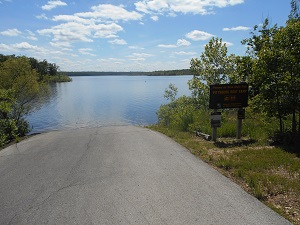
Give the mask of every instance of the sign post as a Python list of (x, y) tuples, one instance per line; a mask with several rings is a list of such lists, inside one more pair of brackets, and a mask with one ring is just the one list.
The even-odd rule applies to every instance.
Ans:
[(245, 111), (243, 108), (248, 106), (248, 88), (249, 88), (247, 83), (242, 83), (240, 84), (220, 84), (210, 85), (210, 93), (209, 108), (214, 109), (214, 113), (212, 113), (211, 118), (211, 123), (213, 130), (213, 141), (217, 141), (216, 140), (217, 127), (220, 127), (221, 119), (221, 115), (218, 121), (216, 115), (218, 114), (217, 110), (227, 108), (239, 108), (238, 113), (238, 122), (237, 135), (237, 139), (241, 139), (242, 121), (245, 117)]
[(215, 141), (216, 141), (217, 137), (217, 128), (220, 127), (221, 127), (221, 112), (218, 112), (216, 108), (212, 114), (211, 112), (211, 126), (213, 130), (212, 136), (212, 140)]
[(239, 108), (237, 115), (238, 122), (237, 129), (237, 139), (241, 139), (242, 125), (242, 120), (245, 119), (245, 109), (241, 108)]

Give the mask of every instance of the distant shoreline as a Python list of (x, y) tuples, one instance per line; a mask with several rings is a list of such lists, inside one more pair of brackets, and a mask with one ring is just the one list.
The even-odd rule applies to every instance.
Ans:
[(87, 71), (77, 72), (72, 72), (64, 71), (63, 73), (71, 77), (74, 76), (177, 76), (188, 75), (192, 75), (192, 74), (189, 69), (185, 69), (181, 70), (171, 70), (163, 71), (143, 72), (99, 72), (90, 71), (92, 72)]

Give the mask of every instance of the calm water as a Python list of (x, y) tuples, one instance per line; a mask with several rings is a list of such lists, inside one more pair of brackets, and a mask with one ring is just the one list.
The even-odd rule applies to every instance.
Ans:
[(101, 76), (99, 77), (73, 77), (73, 81), (69, 83), (61, 83), (51, 86), (51, 96), (38, 111), (34, 112), (27, 118), (33, 128), (32, 133), (83, 127), (93, 127), (113, 125), (149, 125), (157, 122), (156, 112), (161, 104), (167, 103), (163, 96), (165, 90), (171, 82), (178, 88), (178, 96), (184, 95), (190, 95), (187, 83), (193, 76), (178, 76), (160, 77), (138, 76), (133, 77), (129, 76)]

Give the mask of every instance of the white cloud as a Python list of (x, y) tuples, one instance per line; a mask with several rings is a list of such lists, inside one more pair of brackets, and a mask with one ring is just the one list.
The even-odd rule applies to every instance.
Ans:
[(51, 10), (59, 6), (67, 6), (67, 3), (63, 2), (59, 0), (56, 0), (52, 1), (48, 1), (48, 3), (40, 8), (44, 9), (42, 10)]
[(36, 16), (37, 19), (41, 19), (48, 20), (48, 16), (47, 18), (46, 14), (43, 13), (43, 14)]
[(224, 44), (228, 47), (235, 45), (233, 43), (224, 41), (223, 44)]
[(244, 3), (244, 0), (205, 0), (201, 1), (197, 0), (142, 0), (135, 3), (136, 10), (144, 13), (151, 14), (157, 13), (161, 14), (165, 13), (169, 15), (175, 15), (178, 13), (188, 14), (186, 13), (199, 14), (204, 15), (213, 13), (213, 9), (217, 7), (217, 8), (221, 8), (235, 5)]
[[(100, 63), (96, 63), (101, 67), (97, 68), (101, 70), (106, 70), (107, 72), (107, 68), (110, 68), (111, 71), (117, 71), (117, 68), (112, 68), (112, 65), (117, 65), (119, 69), (120, 68), (119, 66), (123, 64), (124, 64), (125, 60), (124, 59), (114, 58), (104, 58), (100, 59), (96, 59), (98, 60), (96, 61)], [(95, 64), (94, 62), (92, 66), (96, 65)]]
[(79, 52), (84, 55), (95, 56), (97, 55), (90, 53), (90, 52), (94, 50), (90, 48), (81, 48), (77, 50), (79, 51)]
[(145, 61), (147, 57), (148, 58), (154, 56), (154, 55), (146, 53), (134, 53), (126, 57), (130, 60), (133, 61), (137, 61), (137, 62), (141, 61)]
[(48, 29), (38, 30), (37, 32), (41, 35), (53, 35), (53, 41), (56, 42), (74, 42), (78, 41), (89, 42), (93, 42), (92, 38), (91, 40), (91, 36), (92, 36), (90, 27), (84, 26), (83, 24), (72, 22), (68, 22), (70, 23), (66, 23), (58, 25)]
[(128, 60), (135, 61), (145, 61), (147, 59), (143, 58), (131, 58)]
[(0, 49), (3, 51), (11, 51), (11, 47), (8, 45), (1, 43), (0, 45)]
[(189, 52), (181, 51), (179, 52), (173, 52), (177, 55), (195, 55), (198, 53), (194, 52)]
[(123, 8), (123, 6), (117, 6), (109, 4), (101, 4), (97, 6), (93, 6), (91, 9), (93, 10), (91, 12), (87, 12), (77, 13), (74, 15), (77, 16), (87, 18), (101, 19), (110, 20), (116, 21), (121, 20), (127, 21), (132, 20), (141, 20), (143, 16), (139, 13), (135, 11), (130, 12)]
[(61, 48), (65, 48), (63, 49), (67, 48), (67, 49), (72, 47), (70, 43), (71, 42), (50, 42), (50, 45), (54, 47)]
[(109, 41), (109, 43), (113, 44), (122, 45), (126, 45), (127, 43), (125, 40), (121, 39), (117, 39)]
[(12, 0), (2, 0), (4, 1), (0, 1), (0, 4), (2, 4), (6, 2), (12, 2)]
[(178, 39), (177, 43), (175, 44), (159, 44), (158, 47), (163, 48), (175, 48), (183, 46), (188, 46), (192, 44), (188, 41), (184, 39)]
[(36, 36), (32, 31), (28, 30), (25, 31), (27, 31), (27, 35), (28, 36), (24, 37), (30, 40), (37, 41), (38, 40)]
[(20, 43), (12, 45), (12, 47), (13, 47), (20, 50), (36, 50), (39, 48), (36, 46), (32, 45), (27, 42), (23, 42), (21, 43)]
[[(122, 6), (117, 6), (109, 4), (101, 4), (96, 6), (91, 7), (91, 11), (87, 12), (83, 12), (77, 13), (73, 15), (58, 15), (54, 16), (52, 20), (56, 22), (61, 22), (61, 24), (52, 27), (48, 29), (38, 30), (39, 35), (48, 35), (53, 36), (51, 43), (51, 45), (56, 47), (61, 46), (70, 47), (71, 43), (78, 42), (93, 42), (95, 38), (111, 38), (116, 39), (109, 42), (115, 44), (123, 45), (127, 44), (125, 40), (119, 39), (117, 33), (123, 31), (123, 28), (114, 21), (123, 20), (123, 21), (136, 20), (142, 20), (142, 15), (135, 11), (128, 11)], [(43, 14), (39, 18), (44, 18)]]
[(151, 57), (155, 55), (144, 53), (133, 53), (132, 56), (135, 57)]
[(144, 50), (144, 48), (143, 47), (135, 46), (130, 46), (127, 48), (135, 50)]
[(186, 37), (194, 41), (201, 41), (199, 40), (203, 41), (207, 40), (215, 36), (213, 35), (203, 31), (195, 30), (193, 31), (189, 32), (191, 33), (186, 34)]
[(223, 31), (246, 31), (252, 29), (250, 27), (240, 26), (236, 26), (238, 27), (227, 28), (223, 28)]
[(179, 46), (170, 44), (169, 45), (163, 44), (159, 44), (158, 47), (163, 48), (176, 48)]
[(41, 35), (53, 35), (52, 43), (57, 43), (58, 46), (61, 43), (66, 46), (70, 46), (70, 43), (82, 41), (80, 42), (94, 42), (93, 38), (117, 38), (117, 33), (123, 30), (123, 28), (115, 23), (105, 24), (96, 24), (92, 22), (89, 24), (84, 24), (76, 22), (68, 22), (53, 27), (49, 29), (38, 30), (37, 32)]
[(184, 39), (179, 39), (177, 42), (177, 46), (189, 46), (192, 44), (190, 42)]
[(158, 21), (159, 19), (159, 17), (157, 16), (153, 16), (150, 18), (154, 21)]
[(73, 15), (56, 15), (58, 16), (54, 16), (52, 20), (55, 21), (73, 22), (81, 23), (85, 24), (89, 24), (93, 22), (95, 20), (80, 18), (79, 16)]
[(17, 29), (8, 29), (8, 30), (0, 32), (1, 35), (6, 36), (12, 36), (10, 37), (16, 36), (18, 36), (23, 33)]
[(7, 45), (5, 44), (0, 44), (0, 47), (2, 50), (16, 53), (20, 51), (28, 51), (41, 52), (45, 51), (45, 49), (34, 45), (32, 45), (27, 42), (23, 42), (19, 43)]
[(124, 59), (112, 58), (108, 58), (107, 61), (108, 62), (112, 61), (117, 62), (124, 62)]

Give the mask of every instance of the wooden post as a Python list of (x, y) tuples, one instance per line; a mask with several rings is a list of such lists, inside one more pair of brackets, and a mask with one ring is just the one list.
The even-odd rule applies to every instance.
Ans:
[(237, 139), (241, 139), (242, 125), (242, 119), (238, 119), (238, 123), (237, 127), (238, 125), (237, 130)]
[[(217, 128), (218, 127), (214, 126), (211, 128), (213, 129), (212, 132), (212, 141), (216, 142), (217, 136)], [(217, 109), (214, 109), (214, 113), (216, 114), (217, 113)]]
[(242, 127), (242, 120), (245, 119), (245, 110), (243, 108), (239, 108), (238, 110), (237, 117), (238, 121), (237, 128), (237, 139), (241, 139)]

